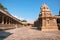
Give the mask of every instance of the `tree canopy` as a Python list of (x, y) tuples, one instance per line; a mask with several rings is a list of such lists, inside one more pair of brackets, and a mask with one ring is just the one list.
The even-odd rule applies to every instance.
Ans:
[(27, 22), (27, 20), (22, 20), (22, 22)]
[(7, 10), (6, 6), (5, 8), (0, 2), (0, 9), (2, 9)]

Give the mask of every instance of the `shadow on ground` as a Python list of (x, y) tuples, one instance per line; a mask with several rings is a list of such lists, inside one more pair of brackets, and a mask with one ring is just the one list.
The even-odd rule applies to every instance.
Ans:
[(2, 31), (4, 30), (0, 30), (0, 40), (4, 40), (6, 38), (13, 33)]
[(31, 29), (40, 31), (42, 31), (36, 28), (38, 27), (33, 27)]

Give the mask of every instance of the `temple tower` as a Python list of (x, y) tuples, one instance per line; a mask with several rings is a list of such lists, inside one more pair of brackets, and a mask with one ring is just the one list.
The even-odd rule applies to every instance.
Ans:
[(42, 31), (45, 30), (57, 30), (58, 29), (57, 26), (56, 18), (54, 18), (54, 17), (50, 11), (50, 10), (46, 4), (43, 4), (41, 8), (41, 16), (40, 16), (42, 19)]
[(41, 11), (39, 15), (38, 22), (39, 20), (40, 24), (38, 27), (39, 28), (43, 31), (48, 30), (46, 31), (51, 30), (58, 30), (56, 19), (52, 14), (50, 11), (50, 10), (46, 4), (43, 4), (40, 9)]

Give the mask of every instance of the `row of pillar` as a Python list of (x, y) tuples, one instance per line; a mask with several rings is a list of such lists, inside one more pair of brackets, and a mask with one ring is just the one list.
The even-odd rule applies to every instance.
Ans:
[[(2, 24), (13, 24), (12, 22), (13, 22), (13, 20), (9, 18), (8, 18), (7, 17), (5, 18), (5, 16), (2, 16), (2, 18), (1, 18), (2, 20), (1, 20), (2, 22), (1, 22)], [(6, 22), (4, 23), (4, 22)], [(15, 23), (14, 24), (15, 24)]]
[[(21, 26), (20, 23), (11, 18), (7, 16), (2, 14), (1, 16), (0, 14), (0, 23), (1, 27), (6, 27), (4, 26), (9, 27), (16, 28)], [(1, 26), (1, 24), (2, 24), (2, 25)], [(5, 26), (5, 24), (6, 24), (6, 25)]]

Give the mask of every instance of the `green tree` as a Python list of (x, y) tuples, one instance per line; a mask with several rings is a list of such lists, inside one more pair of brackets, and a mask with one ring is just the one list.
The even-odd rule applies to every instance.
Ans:
[(22, 20), (22, 22), (27, 22), (27, 20)]
[(2, 9), (7, 10), (6, 6), (5, 8), (0, 2), (0, 9)]

